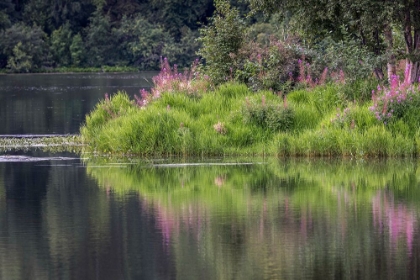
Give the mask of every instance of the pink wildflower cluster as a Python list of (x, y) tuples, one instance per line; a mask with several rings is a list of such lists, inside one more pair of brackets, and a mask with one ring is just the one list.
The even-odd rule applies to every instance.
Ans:
[(136, 103), (138, 106), (142, 107), (146, 105), (151, 101), (160, 97), (164, 93), (182, 92), (193, 95), (206, 90), (210, 86), (209, 77), (205, 75), (201, 75), (198, 70), (199, 62), (198, 58), (194, 61), (190, 69), (186, 69), (183, 73), (179, 72), (176, 64), (171, 68), (167, 58), (161, 59), (161, 69), (159, 74), (153, 78), (154, 85), (150, 92), (143, 89), (140, 92), (140, 96), (135, 95)]
[(214, 125), (213, 127), (217, 133), (222, 134), (222, 135), (226, 134), (227, 131), (223, 123), (219, 121), (219, 122)]
[[(332, 79), (336, 81), (336, 82), (345, 83), (345, 76), (343, 71), (341, 70), (337, 73), (329, 73), (329, 71), (328, 67), (324, 68), (324, 69), (319, 78), (316, 78), (312, 77), (311, 69), (311, 65), (307, 62), (304, 61), (304, 56), (303, 59), (298, 59), (299, 74), (296, 80), (296, 82), (312, 88), (318, 85), (322, 85), (326, 83), (328, 76)], [(289, 76), (292, 80), (292, 75), (293, 74), (289, 73)]]
[[(377, 120), (382, 122), (385, 124), (391, 120), (396, 114), (401, 113), (400, 111), (412, 101), (414, 96), (420, 88), (416, 88), (405, 78), (402, 83), (398, 75), (393, 75), (390, 79), (390, 83), (389, 87), (382, 87), (378, 85), (377, 90), (372, 90), (372, 95), (373, 105), (369, 109), (374, 113)], [(407, 64), (405, 75), (407, 77), (407, 73), (411, 65)]]

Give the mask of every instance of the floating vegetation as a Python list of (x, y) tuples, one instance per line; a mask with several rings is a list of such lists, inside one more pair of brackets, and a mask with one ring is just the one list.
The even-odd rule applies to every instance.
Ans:
[(17, 155), (3, 155), (1, 156), (0, 157), (0, 162), (28, 162), (47, 161), (53, 160), (55, 161), (72, 160), (76, 160), (79, 158), (61, 157), (36, 157)]
[(5, 151), (19, 150), (40, 149), (44, 151), (57, 152), (80, 152), (82, 147), (84, 146), (79, 135), (67, 135), (63, 136), (45, 135), (38, 136), (36, 135), (8, 135), (4, 136), (0, 136), (0, 152), (4, 153)]

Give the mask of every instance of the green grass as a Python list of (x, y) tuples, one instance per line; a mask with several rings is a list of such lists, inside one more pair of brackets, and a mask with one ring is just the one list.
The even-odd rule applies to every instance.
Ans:
[(310, 89), (302, 89), (291, 92), (285, 100), (268, 91), (253, 93), (243, 84), (229, 83), (222, 85), (213, 91), (203, 92), (193, 96), (183, 93), (165, 93), (145, 107), (139, 108), (122, 91), (109, 99), (101, 101), (86, 119), (86, 123), (81, 129), (82, 138), (91, 150), (119, 155), (133, 154), (146, 156), (247, 155), (274, 155), (282, 157), (294, 156), (315, 157), (413, 157), (420, 153), (419, 120), (416, 103), (411, 104), (408, 110), (387, 124), (378, 121), (369, 109), (372, 103), (367, 97), (371, 81), (361, 81), (350, 84), (329, 84)]

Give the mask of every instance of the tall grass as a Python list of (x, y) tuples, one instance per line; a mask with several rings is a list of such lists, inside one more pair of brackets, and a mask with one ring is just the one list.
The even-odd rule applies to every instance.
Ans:
[[(394, 80), (389, 87), (381, 87), (374, 91), (373, 100), (368, 100), (367, 95), (372, 85), (371, 81), (355, 81), (347, 83), (329, 83), (293, 91), (286, 95), (277, 95), (270, 91), (251, 92), (245, 85), (232, 82), (223, 84), (212, 90), (209, 81), (202, 75), (198, 73), (196, 63), (189, 71), (179, 72), (175, 65), (172, 69), (164, 59), (161, 72), (154, 80), (155, 86), (150, 92), (142, 91), (142, 95), (134, 101), (129, 99), (126, 93), (120, 92), (111, 97), (107, 96), (86, 119), (86, 123), (81, 129), (82, 136), (91, 149), (104, 153), (172, 156), (217, 155), (263, 155), (318, 157), (409, 157), (418, 155), (420, 151), (420, 113), (420, 99), (419, 90), (413, 86), (409, 86)], [(385, 112), (388, 119), (384, 121)]]

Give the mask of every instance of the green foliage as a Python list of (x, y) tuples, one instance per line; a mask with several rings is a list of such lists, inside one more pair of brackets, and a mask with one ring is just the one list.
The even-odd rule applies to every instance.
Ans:
[(45, 31), (47, 30), (51, 30), (52, 26), (51, 18), (48, 17), (51, 11), (51, 3), (43, 0), (31, 0), (25, 5), (23, 9), (22, 18), (25, 24), (29, 26), (36, 25), (40, 27)]
[(376, 120), (375, 115), (369, 110), (370, 102), (353, 102), (343, 99), (343, 90), (354, 85), (329, 84), (308, 90), (301, 89), (289, 93), (285, 99), (281, 99), (270, 91), (251, 93), (244, 84), (228, 83), (217, 87), (215, 91), (205, 92), (198, 98), (193, 98), (185, 91), (166, 91), (145, 106), (139, 108), (125, 95), (120, 93), (108, 100), (102, 101), (88, 117), (81, 133), (89, 148), (101, 153), (153, 155), (167, 156), (172, 155), (226, 155), (271, 154), (279, 156), (334, 157), (352, 157), (356, 158), (377, 157), (412, 157), (418, 153), (418, 127), (415, 121), (418, 117), (414, 109), (399, 121), (385, 126)]
[(373, 157), (413, 156), (415, 152), (415, 145), (413, 139), (399, 135), (395, 137), (386, 129), (382, 126), (372, 126), (364, 132), (350, 129), (330, 128), (318, 130), (307, 130), (298, 134), (280, 134), (275, 138), (274, 143), (276, 143), (278, 156), (302, 156), (313, 157), (322, 156), (335, 157), (339, 156), (360, 158)]
[(10, 27), (11, 26), (11, 22), (9, 14), (12, 14), (14, 8), (12, 3), (11, 0), (5, 0), (7, 1), (2, 1), (0, 4), (0, 31)]
[(267, 101), (265, 95), (261, 95), (261, 100), (256, 99), (258, 98), (247, 99), (243, 107), (242, 112), (246, 123), (253, 124), (272, 131), (285, 131), (293, 129), (294, 119), (294, 110), (291, 108), (286, 106), (280, 102)]
[(167, 57), (171, 61), (175, 61), (176, 52), (179, 50), (166, 51), (175, 43), (171, 37), (163, 28), (158, 25), (153, 25), (142, 16), (139, 15), (134, 18), (123, 17), (120, 28), (114, 30), (114, 35), (117, 41), (119, 42), (118, 49), (121, 55), (126, 59), (130, 65), (134, 65), (142, 69), (159, 69), (160, 63), (161, 56)]
[(97, 11), (91, 16), (91, 23), (87, 31), (86, 40), (87, 55), (86, 57), (88, 66), (99, 67), (106, 64), (115, 64), (114, 58), (116, 58), (115, 47), (115, 39), (112, 35), (112, 28), (109, 16), (104, 16), (101, 12)]
[(7, 57), (8, 67), (12, 72), (28, 72), (40, 68), (46, 56), (46, 35), (39, 27), (35, 26), (31, 28), (22, 24), (16, 24), (11, 27), (1, 32), (0, 37), (2, 37), (0, 44), (0, 48), (3, 55)]
[(237, 67), (236, 62), (239, 51), (243, 43), (244, 37), (244, 22), (240, 19), (238, 9), (232, 8), (228, 2), (224, 0), (216, 0), (215, 3), (216, 9), (215, 13), (211, 19), (211, 23), (200, 30), (201, 37), (199, 39), (202, 44), (199, 54), (205, 59), (207, 73), (208, 73), (214, 83), (218, 84), (229, 79), (232, 79)]
[(341, 107), (345, 101), (340, 97), (341, 85), (339, 84), (334, 84), (330, 83), (330, 84), (319, 86), (313, 89), (308, 89), (298, 90), (294, 91), (287, 95), (288, 100), (298, 104), (304, 105), (306, 104), (314, 107), (319, 113), (323, 115), (330, 112), (333, 108)]
[[(50, 45), (54, 60), (59, 66), (67, 65), (71, 65), (72, 54), (71, 47), (76, 37), (72, 37), (72, 32), (68, 23), (65, 24), (58, 29), (53, 31), (50, 38), (51, 42)], [(76, 53), (79, 51), (73, 49)], [(74, 55), (77, 56), (77, 54)]]
[(410, 84), (407, 80), (402, 83), (397, 75), (391, 78), (391, 83), (389, 87), (383, 86), (372, 92), (373, 104), (370, 108), (377, 120), (385, 124), (391, 124), (391, 127), (395, 128), (394, 123), (403, 120), (405, 124), (409, 126), (412, 136), (419, 126), (420, 124), (420, 117), (418, 113), (420, 106), (420, 91), (418, 87)]
[(9, 57), (7, 67), (13, 72), (21, 73), (22, 72), (29, 72), (32, 68), (33, 63), (32, 58), (32, 56), (28, 55), (23, 49), (22, 44), (20, 41), (13, 49), (13, 56)]
[(85, 60), (85, 47), (81, 36), (78, 32), (72, 39), (71, 44), (69, 47), (70, 54), (71, 60), (71, 65), (76, 66), (80, 66), (79, 67), (83, 65)]
[[(201, 44), (196, 40), (199, 36), (198, 29), (212, 13), (214, 9), (210, 0), (188, 1), (171, 0), (167, 1), (154, 0), (138, 1), (132, 0), (122, 1), (104, 1), (100, 0), (72, 1), (66, 0), (53, 2), (45, 0), (17, 1), (6, 0), (0, 3), (0, 30), (2, 39), (0, 43), (0, 71), (5, 68), (13, 53), (13, 49), (20, 40), (22, 44), (21, 51), (32, 57), (32, 66), (28, 71), (37, 72), (42, 70), (50, 72), (52, 68), (73, 67), (84, 67), (121, 66), (134, 67), (145, 70), (155, 70), (159, 69), (160, 56), (167, 57), (172, 61), (177, 63), (179, 67), (187, 67), (197, 58), (196, 54)], [(44, 39), (43, 54), (39, 56), (28, 50), (25, 39), (14, 40), (19, 33), (31, 33), (26, 30), (19, 30), (18, 26), (34, 26), (32, 33), (39, 30), (44, 31)], [(37, 44), (32, 43), (37, 49)]]
[(362, 103), (370, 101), (372, 98), (372, 90), (378, 86), (378, 80), (373, 78), (369, 78), (365, 78), (354, 80), (350, 79), (342, 88), (340, 92), (343, 94), (343, 98), (346, 100)]
[[(103, 152), (107, 151), (115, 153), (157, 154), (161, 155), (172, 154), (197, 155), (204, 154), (222, 154), (228, 147), (231, 151), (244, 147), (248, 147), (267, 139), (268, 135), (263, 128), (250, 129), (245, 123), (240, 113), (244, 99), (249, 92), (245, 86), (232, 84), (223, 86), (220, 90), (206, 94), (202, 98), (196, 99), (189, 98), (188, 94), (179, 92), (169, 93), (162, 93), (161, 97), (144, 107), (137, 108), (125, 97), (120, 97), (121, 93), (115, 96), (109, 101), (104, 101), (87, 117), (86, 124), (81, 130), (81, 134), (91, 147)], [(113, 100), (124, 100), (124, 108), (128, 106), (133, 109), (115, 110), (118, 107)]]
[(268, 42), (259, 43), (252, 41), (246, 42), (240, 50), (240, 55), (237, 62), (238, 66), (234, 76), (242, 82), (246, 83), (254, 91), (268, 89), (285, 93), (289, 92), (295, 83), (299, 70), (299, 65), (298, 61), (302, 58), (303, 54), (302, 50), (297, 47), (292, 47), (299, 44), (297, 40), (290, 38), (284, 41), (280, 41), (271, 37)]
[[(183, 30), (187, 29), (196, 30), (197, 22), (205, 22), (205, 17), (210, 15), (209, 10), (211, 11), (213, 1), (209, 0), (174, 0), (170, 1), (160, 0), (151, 0), (150, 6), (157, 11), (152, 22), (159, 22), (176, 41), (184, 37)], [(192, 61), (191, 59), (188, 63)]]
[(374, 53), (365, 46), (360, 46), (360, 43), (350, 38), (345, 37), (343, 40), (335, 41), (330, 37), (325, 37), (322, 41), (316, 44), (312, 53), (314, 54), (313, 61), (314, 66), (320, 65), (321, 68), (327, 66), (330, 72), (335, 72), (344, 71), (346, 78), (349, 82), (364, 80), (372, 75), (375, 69), (381, 69), (385, 64), (385, 57)]

